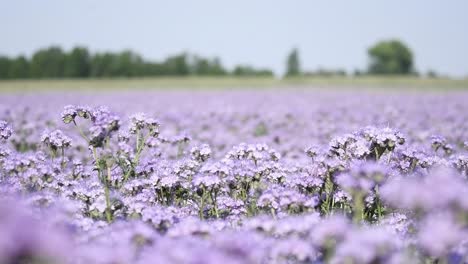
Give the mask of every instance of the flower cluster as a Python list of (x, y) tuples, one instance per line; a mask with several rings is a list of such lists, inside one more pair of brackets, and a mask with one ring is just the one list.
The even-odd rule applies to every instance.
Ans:
[(55, 130), (51, 132), (47, 131), (43, 132), (43, 133), (41, 137), (41, 142), (42, 142), (54, 151), (56, 151), (59, 149), (63, 149), (67, 148), (71, 146), (71, 139), (67, 136), (60, 130)]
[[(61, 116), (56, 114), (64, 99), (44, 94), (47, 104), (35, 97), (29, 100), (35, 111), (26, 110), (25, 97), (15, 103), (15, 97), (0, 102), (0, 122), (0, 263), (282, 263), (466, 263), (468, 259), (468, 158), (466, 146), (468, 136), (464, 113), (468, 113), (468, 107), (463, 103), (466, 96), (393, 96), (314, 94), (288, 95), (244, 93), (216, 94), (199, 92), (187, 99), (177, 93), (159, 94), (154, 101), (131, 93), (106, 97), (78, 95), (69, 100), (79, 105), (65, 107)], [(83, 103), (92, 105), (107, 104), (111, 107), (79, 106)], [(156, 119), (139, 111), (158, 114)]]
[(13, 131), (11, 127), (10, 127), (6, 121), (0, 120), (0, 139), (5, 140), (6, 140), (12, 135)]

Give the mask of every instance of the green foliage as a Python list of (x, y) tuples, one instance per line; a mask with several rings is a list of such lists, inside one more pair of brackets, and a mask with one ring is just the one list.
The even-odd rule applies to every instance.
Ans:
[(7, 79), (9, 76), (9, 70), (11, 65), (11, 61), (8, 57), (4, 56), (0, 56), (0, 79)]
[(143, 59), (137, 54), (131, 51), (127, 50), (115, 55), (113, 66), (112, 76), (128, 77), (139, 76), (139, 66), (143, 63)]
[(32, 78), (58, 78), (63, 77), (65, 61), (66, 56), (65, 55), (60, 47), (53, 46), (47, 49), (42, 49), (36, 52), (33, 56), (31, 62), (31, 69), (30, 73)]
[(30, 68), (28, 60), (23, 56), (19, 56), (11, 62), (10, 67), (8, 71), (8, 78), (28, 78), (30, 75), (29, 71), (30, 71), (29, 67)]
[(433, 70), (429, 70), (426, 75), (428, 78), (438, 78), (439, 76), (439, 74), (435, 71)]
[(113, 54), (109, 53), (104, 53), (100, 54), (98, 53), (92, 57), (91, 63), (90, 74), (93, 77), (111, 77), (112, 75), (113, 70), (113, 66), (115, 59)]
[(240, 76), (273, 76), (273, 71), (266, 69), (255, 69), (249, 66), (238, 66), (232, 73), (224, 68), (219, 58), (205, 58), (197, 55), (186, 53), (182, 53), (173, 55), (160, 62), (154, 62), (146, 61), (139, 55), (129, 50), (116, 53), (107, 52), (91, 54), (86, 47), (76, 47), (68, 52), (63, 52), (61, 48), (53, 46), (48, 48), (39, 50), (35, 52), (30, 60), (22, 56), (14, 59), (4, 56), (0, 56), (0, 79), (41, 78), (90, 78), (135, 77), (166, 76), (225, 76), (229, 75)]
[(67, 77), (77, 78), (78, 77), (86, 77), (89, 75), (91, 62), (89, 53), (87, 49), (83, 47), (75, 47), (70, 53), (66, 55), (64, 69), (64, 76)]
[(99, 53), (93, 56), (91, 60), (90, 72), (90, 76), (95, 77), (125, 77), (144, 76), (144, 68), (145, 64), (142, 58), (137, 54), (128, 50), (117, 54), (109, 53)]
[(219, 58), (215, 58), (211, 60), (197, 56), (193, 56), (192, 61), (192, 66), (191, 64), (192, 72), (190, 72), (194, 75), (205, 76), (220, 76), (225, 75), (228, 73), (227, 72), (223, 67), (221, 63)]
[(391, 40), (387, 41), (382, 41), (378, 43), (372, 47), (368, 50), (368, 54), (370, 58), (370, 63), (368, 71), (372, 74), (398, 74), (402, 75), (407, 74), (411, 74), (413, 70), (413, 55), (410, 49), (406, 45), (401, 42), (397, 40)]
[(188, 63), (188, 56), (185, 52), (181, 54), (172, 56), (166, 59), (164, 63), (165, 64), (165, 68), (164, 68), (166, 75), (186, 76), (190, 74), (190, 69)]
[(305, 71), (304, 76), (317, 77), (342, 77), (347, 76), (347, 74), (345, 70), (341, 69), (328, 69), (320, 68), (315, 71), (310, 72), (306, 72)]
[(301, 75), (301, 69), (300, 65), (299, 52), (297, 48), (294, 48), (290, 53), (287, 58), (286, 63), (286, 68), (287, 66), (286, 73), (286, 77), (295, 77)]
[(237, 65), (232, 72), (233, 75), (236, 76), (249, 76), (247, 77), (260, 76), (271, 77), (274, 75), (272, 71), (268, 69), (256, 69), (250, 66), (246, 65)]
[[(231, 72), (224, 68), (219, 58), (208, 58), (188, 53), (175, 54), (160, 62), (147, 61), (138, 54), (128, 50), (120, 52), (103, 52), (91, 54), (87, 48), (78, 46), (66, 53), (58, 46), (37, 50), (30, 59), (23, 56), (12, 58), (5, 56), (0, 56), (0, 79), (20, 79), (31, 78), (35, 79), (46, 78), (95, 78), (172, 76), (176, 77), (195, 76), (225, 76), (248, 77), (271, 77), (275, 74), (269, 69), (257, 68), (247, 65), (237, 65)], [(415, 75), (413, 68), (413, 56), (411, 50), (404, 44), (397, 40), (381, 41), (368, 50), (370, 62), (367, 72), (356, 70), (353, 75), (357, 76), (370, 74), (403, 75), (408, 74)], [(347, 75), (345, 71), (338, 69), (319, 69), (315, 71), (302, 72), (298, 48), (293, 48), (287, 57), (285, 77), (309, 76), (314, 77), (339, 77)], [(440, 77), (434, 72), (430, 72), (426, 75), (431, 78)]]

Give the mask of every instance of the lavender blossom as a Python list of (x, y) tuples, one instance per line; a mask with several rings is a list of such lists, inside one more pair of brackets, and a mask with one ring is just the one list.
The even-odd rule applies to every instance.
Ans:
[(5, 140), (7, 140), (13, 134), (13, 130), (8, 124), (6, 121), (0, 120), (0, 139)]
[[(467, 96), (462, 92), (438, 94), (378, 93), (291, 92), (247, 91), (214, 92), (201, 91), (185, 96), (185, 92), (144, 91), (109, 94), (42, 94), (0, 97), (0, 120), (0, 134), (0, 213), (0, 263), (222, 263), (226, 264), (265, 263), (464, 263), (468, 250), (466, 227), (468, 208), (468, 159), (466, 153), (466, 131)], [(65, 102), (76, 104), (65, 107), (60, 117), (65, 124), (57, 124), (57, 111)], [(140, 112), (158, 113), (160, 122)], [(121, 119), (117, 113), (130, 118)]]
[(56, 151), (59, 149), (63, 149), (67, 148), (71, 146), (71, 139), (65, 135), (64, 134), (61, 130), (55, 130), (51, 132), (48, 131), (44, 131), (41, 137), (41, 142), (42, 142), (53, 150)]
[(465, 239), (468, 235), (467, 231), (451, 216), (446, 214), (441, 215), (436, 215), (428, 217), (424, 222), (418, 234), (418, 243), (426, 253), (433, 257), (447, 257), (449, 253)]

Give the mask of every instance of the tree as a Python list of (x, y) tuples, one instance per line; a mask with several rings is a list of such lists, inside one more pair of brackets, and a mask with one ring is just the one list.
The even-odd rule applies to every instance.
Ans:
[(237, 65), (232, 72), (233, 75), (238, 76), (254, 76), (255, 74), (255, 68), (254, 70), (251, 66), (245, 65)]
[(111, 53), (97, 53), (91, 58), (90, 76), (95, 77), (111, 77), (113, 72), (112, 65), (113, 65), (115, 60), (115, 56)]
[(426, 75), (428, 78), (436, 78), (440, 77), (438, 73), (434, 70), (431, 69), (430, 71), (429, 69)]
[(413, 56), (411, 50), (404, 44), (398, 40), (388, 40), (379, 42), (368, 50), (368, 54), (370, 58), (370, 62), (368, 71), (372, 74), (408, 74), (412, 73), (413, 69)]
[(210, 73), (212, 75), (222, 76), (220, 75), (225, 75), (227, 74), (227, 70), (225, 69), (224, 68), (222, 64), (220, 59), (217, 57), (216, 57), (212, 60), (211, 64), (211, 68)]
[(189, 75), (190, 71), (190, 68), (188, 62), (188, 56), (185, 52), (180, 54), (176, 55), (170, 57), (166, 59), (164, 63), (165, 69), (167, 75), (184, 76)]
[[(224, 76), (228, 75), (241, 76), (274, 76), (273, 72), (269, 69), (257, 68), (246, 65), (239, 65), (232, 72), (226, 69), (218, 57), (208, 58), (184, 52), (167, 57), (164, 61), (157, 62), (145, 60), (138, 54), (130, 50), (125, 50), (121, 52), (110, 52), (92, 53), (85, 47), (75, 47), (69, 51), (63, 51), (59, 46), (51, 46), (37, 50), (30, 58), (22, 56), (16, 57), (0, 56), (0, 79), (25, 78), (101, 78), (124, 77), (157, 76)], [(294, 76), (300, 73), (298, 55), (297, 50), (293, 50), (290, 60), (290, 75)]]
[(29, 76), (29, 63), (27, 59), (23, 56), (19, 56), (11, 61), (10, 69), (9, 70), (8, 74), (9, 78), (14, 79), (19, 79), (28, 78)]
[(215, 61), (217, 60), (215, 59), (212, 60), (208, 58), (204, 58), (196, 55), (192, 55), (190, 60), (190, 66), (188, 66), (192, 69), (190, 70), (191, 74), (204, 76), (215, 75), (219, 75), (219, 61)]
[(238, 76), (244, 76), (248, 77), (257, 76), (271, 77), (274, 75), (272, 71), (268, 69), (256, 69), (248, 65), (237, 65), (232, 72), (233, 75)]
[(296, 48), (294, 48), (290, 53), (287, 58), (286, 65), (287, 68), (286, 73), (286, 77), (292, 77), (301, 75), (300, 62), (298, 49)]
[(75, 47), (71, 52), (67, 54), (65, 59), (64, 74), (65, 77), (70, 77), (75, 78), (82, 77), (88, 77), (90, 73), (90, 56), (87, 48), (81, 47)]
[(211, 71), (211, 64), (209, 60), (209, 59), (204, 58), (197, 56), (193, 56), (192, 61), (192, 67), (191, 74), (198, 75), (210, 75)]
[(0, 56), (0, 79), (5, 79), (9, 77), (9, 70), (11, 65), (11, 61), (8, 57), (4, 56)]
[(136, 76), (141, 76), (141, 70), (143, 66), (143, 61), (141, 57), (137, 54), (129, 50), (125, 50), (115, 56), (115, 60), (114, 62), (112, 75), (117, 76), (129, 77)]
[(31, 77), (38, 78), (56, 78), (63, 77), (63, 72), (65, 61), (65, 55), (60, 47), (53, 46), (47, 49), (42, 49), (36, 52), (33, 56), (31, 62)]

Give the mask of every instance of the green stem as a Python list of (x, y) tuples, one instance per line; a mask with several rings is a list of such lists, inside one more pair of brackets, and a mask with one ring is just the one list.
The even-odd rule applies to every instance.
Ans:
[(185, 143), (183, 142), (179, 142), (177, 145), (178, 150), (177, 153), (177, 158), (178, 158), (182, 157), (185, 146)]
[(334, 244), (331, 240), (327, 240), (325, 243), (324, 250), (324, 255), (323, 260), (324, 258), (324, 263), (330, 263), (330, 261), (333, 255), (334, 248)]
[(201, 198), (199, 208), (199, 217), (202, 221), (204, 218), (203, 214), (204, 204), (204, 195), (202, 195)]
[(102, 177), (103, 172), (101, 172), (100, 164), (99, 163), (99, 159), (96, 148), (94, 147), (92, 147), (93, 156), (95, 164), (97, 168), (98, 178), (101, 182), (102, 181), (101, 177)]
[(56, 155), (56, 151), (52, 149), (51, 151), (52, 161), (53, 162), (54, 162)]
[(274, 208), (272, 207), (270, 210), (271, 213), (273, 218), (276, 219), (276, 213)]
[(64, 147), (62, 147), (61, 150), (62, 157), (61, 164), (61, 168), (64, 169), (65, 167), (65, 160)]
[(334, 203), (332, 195), (333, 195), (334, 185), (331, 179), (331, 176), (329, 172), (328, 172), (326, 176), (325, 185), (324, 184), (324, 189), (326, 196), (325, 203), (324, 201), (324, 206), (322, 206), (322, 211), (326, 214), (327, 214), (333, 209)]
[(88, 144), (89, 144), (90, 140), (89, 139), (84, 133), (80, 127), (80, 125), (79, 127), (74, 119), (73, 122), (75, 126), (75, 128), (76, 126), (81, 136), (85, 139)]
[(329, 196), (331, 195), (327, 194), (326, 194), (327, 196), (325, 201), (325, 205), (324, 210), (325, 208), (324, 213), (327, 214), (328, 214), (329, 210), (329, 205), (328, 207), (329, 201)]
[(148, 137), (149, 136), (144, 136), (141, 141), (139, 145), (137, 145), (136, 154), (133, 161), (134, 165), (137, 166), (139, 162), (140, 156), (142, 152), (144, 149), (145, 143)]
[(361, 222), (364, 218), (364, 210), (365, 208), (363, 198), (364, 198), (362, 193), (360, 192), (356, 192), (354, 195), (354, 209), (353, 220), (356, 224)]
[(109, 166), (107, 169), (107, 177), (105, 181), (104, 187), (105, 191), (106, 209), (106, 218), (108, 223), (110, 223), (112, 222), (111, 205), (109, 188), (109, 184), (111, 180), (111, 171)]
[(382, 211), (383, 207), (382, 209), (382, 205), (379, 195), (379, 189), (377, 185), (375, 188), (376, 197), (377, 209), (377, 214), (379, 222), (380, 220), (381, 219), (383, 214)]
[(136, 134), (136, 147), (135, 147), (138, 151), (139, 147), (140, 143), (139, 144), (140, 140), (140, 131), (141, 130), (137, 129)]
[(145, 145), (144, 143), (145, 143), (148, 137), (148, 135), (143, 137), (144, 138), (140, 139), (140, 131), (137, 132), (136, 145), (136, 151), (134, 159), (131, 162), (131, 168), (125, 173), (124, 178), (124, 182), (127, 181), (130, 175), (136, 166), (138, 165), (140, 157)]
[(335, 202), (334, 197), (332, 197), (331, 202), (331, 207), (330, 211), (333, 215), (333, 211), (335, 204)]
[(379, 160), (380, 156), (379, 158), (379, 154), (377, 148), (378, 147), (374, 147), (375, 157), (376, 155), (376, 160)]
[(92, 147), (93, 157), (95, 161), (95, 164), (99, 165), (98, 164), (98, 158), (97, 151), (95, 147)]
[(210, 196), (213, 204), (214, 211), (216, 218), (219, 218), (219, 214), (217, 206), (216, 195), (213, 190), (210, 192)]

